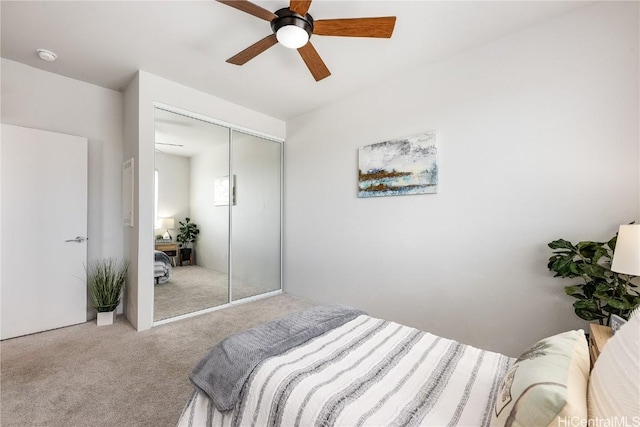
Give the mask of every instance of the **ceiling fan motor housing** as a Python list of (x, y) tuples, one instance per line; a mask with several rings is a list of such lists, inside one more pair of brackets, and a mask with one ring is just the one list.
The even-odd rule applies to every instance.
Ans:
[(282, 8), (274, 13), (278, 16), (270, 22), (273, 34), (276, 34), (279, 29), (285, 26), (292, 25), (304, 29), (310, 38), (313, 32), (313, 18), (309, 13), (303, 16), (294, 12), (288, 8)]

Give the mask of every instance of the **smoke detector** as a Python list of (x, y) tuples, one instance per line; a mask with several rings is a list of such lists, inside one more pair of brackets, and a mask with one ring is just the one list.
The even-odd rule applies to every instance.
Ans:
[(52, 62), (56, 60), (57, 58), (57, 54), (49, 50), (45, 49), (37, 49), (36, 51), (39, 57), (43, 60), (48, 62)]

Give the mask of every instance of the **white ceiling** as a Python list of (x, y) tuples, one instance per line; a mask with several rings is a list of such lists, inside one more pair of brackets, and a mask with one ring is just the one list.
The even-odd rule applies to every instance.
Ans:
[[(230, 140), (228, 127), (223, 126), (185, 115), (176, 113), (159, 108), (155, 108), (154, 114), (155, 132), (155, 151), (165, 154), (189, 157), (214, 149), (224, 147), (228, 149)], [(234, 129), (232, 140), (234, 144), (242, 143), (260, 138)]]
[[(589, 3), (580, 1), (389, 1), (354, 0), (350, 1), (314, 0), (309, 12), (316, 19), (395, 15), (398, 19), (392, 39), (374, 39), (313, 36), (312, 42), (333, 75), (316, 83), (296, 51), (277, 45), (240, 67), (225, 63), (226, 59), (271, 33), (269, 23), (212, 0), (190, 1), (2, 1), (1, 5), (1, 56), (6, 58), (76, 79), (122, 91), (138, 69), (143, 70), (283, 120), (289, 119), (327, 104), (385, 80), (395, 73), (469, 49)], [(34, 52), (38, 48), (50, 49), (58, 54), (58, 60), (52, 64), (41, 61)], [(273, 11), (288, 5), (287, 0), (254, 2)]]
[(221, 126), (193, 118), (156, 108), (154, 113), (155, 125), (155, 146), (156, 152), (167, 154), (189, 157), (229, 143), (229, 129)]

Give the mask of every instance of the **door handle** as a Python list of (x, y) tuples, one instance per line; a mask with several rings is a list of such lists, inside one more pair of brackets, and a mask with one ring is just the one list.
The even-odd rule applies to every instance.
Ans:
[(65, 240), (65, 242), (72, 242), (81, 243), (89, 239), (81, 236), (77, 236), (77, 237), (73, 239)]

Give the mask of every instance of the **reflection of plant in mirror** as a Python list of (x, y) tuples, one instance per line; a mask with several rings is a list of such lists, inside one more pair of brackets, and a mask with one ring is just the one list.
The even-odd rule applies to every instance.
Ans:
[(632, 276), (611, 271), (610, 267), (617, 240), (617, 234), (607, 242), (582, 241), (574, 245), (568, 241), (561, 239), (551, 242), (547, 245), (554, 250), (553, 254), (549, 259), (548, 268), (556, 273), (554, 277), (572, 278), (579, 277), (585, 282), (565, 287), (565, 293), (577, 299), (573, 304), (575, 313), (581, 318), (588, 321), (598, 320), (600, 324), (609, 324), (612, 313), (627, 319), (632, 310), (640, 305), (640, 295), (636, 289), (636, 285), (631, 282)]
[(190, 218), (186, 217), (185, 222), (179, 221), (179, 232), (176, 238), (181, 248), (189, 248), (195, 242), (200, 231), (198, 227), (195, 223), (190, 222)]

